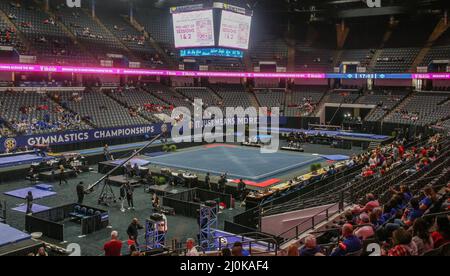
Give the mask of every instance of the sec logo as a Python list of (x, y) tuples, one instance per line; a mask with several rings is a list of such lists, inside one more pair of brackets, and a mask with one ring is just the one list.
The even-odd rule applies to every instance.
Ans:
[(13, 138), (9, 138), (5, 140), (4, 145), (5, 148), (10, 151), (15, 149), (17, 146), (17, 141)]

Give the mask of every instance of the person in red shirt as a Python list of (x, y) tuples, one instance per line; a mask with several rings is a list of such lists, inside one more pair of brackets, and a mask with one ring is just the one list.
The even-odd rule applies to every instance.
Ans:
[(398, 149), (400, 158), (403, 158), (405, 151), (405, 149), (403, 145), (399, 145)]
[(420, 152), (422, 158), (427, 157), (427, 154), (428, 152), (426, 148), (422, 148)]
[(436, 249), (446, 244), (450, 243), (450, 224), (449, 219), (445, 216), (441, 216), (436, 219), (436, 223), (437, 231), (433, 232), (431, 235), (432, 238), (434, 243), (434, 248)]
[(105, 256), (121, 256), (122, 242), (123, 241), (118, 240), (118, 232), (116, 231), (112, 231), (111, 236), (111, 240), (104, 245)]

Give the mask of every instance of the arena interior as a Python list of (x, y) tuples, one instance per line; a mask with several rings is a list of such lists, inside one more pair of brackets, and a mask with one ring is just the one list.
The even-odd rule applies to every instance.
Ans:
[[(338, 1), (330, 0), (79, 0), (0, 0), (0, 256), (250, 256), (254, 257), (301, 256), (449, 256), (450, 126), (450, 40), (449, 3), (445, 0)], [(228, 109), (245, 111), (230, 115)]]

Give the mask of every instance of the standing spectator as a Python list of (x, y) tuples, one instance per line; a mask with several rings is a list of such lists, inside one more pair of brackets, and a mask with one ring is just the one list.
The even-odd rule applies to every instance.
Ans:
[(111, 239), (109, 242), (105, 243), (104, 248), (105, 256), (111, 256), (115, 257), (117, 256), (121, 256), (122, 242), (123, 241), (118, 240), (118, 232), (116, 231), (112, 231), (111, 234)]

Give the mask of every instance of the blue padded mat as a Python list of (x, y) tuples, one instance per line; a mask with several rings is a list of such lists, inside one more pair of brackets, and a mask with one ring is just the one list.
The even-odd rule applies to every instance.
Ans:
[(365, 139), (369, 139), (382, 141), (386, 140), (390, 138), (389, 136), (370, 134), (362, 133), (358, 133), (339, 131), (317, 130), (294, 129), (286, 128), (279, 128), (278, 131), (273, 130), (276, 132), (285, 133), (298, 132), (303, 133), (309, 135), (317, 135), (319, 134), (332, 137), (334, 136), (347, 137)]
[(260, 153), (260, 149), (243, 147), (227, 147), (226, 146), (209, 148), (203, 147), (151, 158), (151, 164), (162, 166), (200, 172), (209, 172), (213, 174), (221, 174), (227, 172), (230, 178), (242, 178), (246, 180), (261, 180), (268, 179), (289, 171), (306, 167), (312, 163), (325, 161), (322, 157), (309, 154), (288, 152), (280, 152), (269, 154)]
[(3, 246), (10, 244), (15, 243), (22, 241), (31, 239), (31, 236), (5, 224), (0, 223), (0, 247)]
[(3, 193), (6, 195), (22, 199), (25, 199), (28, 193), (28, 191), (31, 191), (35, 200), (44, 198), (56, 195), (57, 193), (55, 192), (38, 189), (34, 187), (27, 187), (29, 188), (25, 188), (7, 192)]
[(328, 160), (333, 161), (342, 161), (349, 160), (350, 158), (349, 156), (343, 155), (319, 155), (322, 157)]
[(34, 186), (36, 187), (34, 188), (46, 191), (54, 191), (54, 189), (53, 185), (45, 183), (41, 183)]
[(36, 162), (40, 162), (46, 158), (41, 157), (34, 154), (22, 154), (24, 155), (19, 155), (3, 157), (0, 158), (0, 167), (16, 166), (18, 165), (35, 163)]
[(145, 153), (144, 155), (150, 157), (155, 157), (165, 155), (169, 153), (166, 152), (153, 152), (149, 153)]
[[(139, 166), (144, 166), (150, 163), (148, 160), (141, 159), (135, 158), (129, 161), (133, 167), (136, 163)], [(117, 160), (110, 162), (115, 165), (119, 165), (123, 163), (126, 160), (124, 159), (119, 159), (121, 160)]]
[[(48, 210), (51, 208), (49, 207), (36, 204), (33, 204), (32, 209), (32, 213), (36, 213)], [(22, 213), (26, 213), (27, 206), (24, 204), (21, 205), (17, 207), (11, 209), (14, 211), (16, 211)]]

